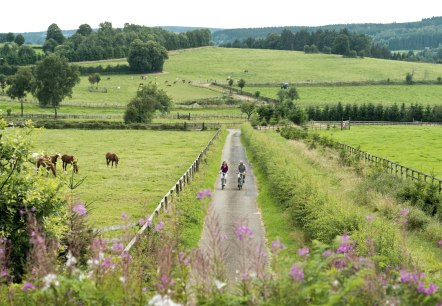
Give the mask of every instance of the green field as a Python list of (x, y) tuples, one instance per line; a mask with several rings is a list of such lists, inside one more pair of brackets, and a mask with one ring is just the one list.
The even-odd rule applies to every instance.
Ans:
[[(161, 199), (193, 162), (213, 135), (213, 131), (178, 132), (164, 131), (112, 130), (44, 130), (36, 134), (35, 147), (36, 152), (56, 152), (73, 154), (78, 158), (79, 170), (78, 178), (86, 178), (84, 182), (76, 191), (81, 200), (92, 204), (91, 220), (93, 225), (97, 227), (122, 224), (121, 213), (126, 213), (136, 221), (147, 214), (152, 212)], [(118, 168), (106, 167), (105, 153), (111, 150), (119, 155), (120, 161)], [(62, 173), (60, 161), (57, 165), (57, 173)]]
[(350, 130), (342, 130), (319, 131), (323, 135), (329, 135), (335, 140), (353, 146), (358, 147), (362, 150), (381, 157), (385, 158), (416, 170), (442, 178), (442, 126), (407, 126), (352, 126)]
[[(436, 105), (442, 104), (442, 85), (407, 85), (378, 85), (356, 86), (296, 86), (300, 98), (296, 102), (303, 106), (319, 106), (327, 104), (334, 105), (340, 102), (343, 104), (356, 104), (369, 103), (386, 105), (395, 103), (400, 104), (404, 103), (408, 105), (412, 103)], [(260, 95), (276, 99), (278, 91), (281, 89), (278, 85), (273, 87), (250, 87), (243, 89), (251, 93), (260, 91)]]

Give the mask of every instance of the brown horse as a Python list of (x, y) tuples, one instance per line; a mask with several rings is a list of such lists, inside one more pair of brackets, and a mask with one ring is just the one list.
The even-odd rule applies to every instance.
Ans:
[(111, 168), (112, 166), (113, 168), (114, 162), (116, 167), (118, 166), (119, 159), (118, 156), (114, 153), (110, 152), (106, 153), (106, 154), (106, 159), (107, 165), (108, 167), (111, 162), (112, 162)]
[(78, 166), (77, 159), (72, 155), (65, 154), (61, 156), (61, 159), (63, 163), (62, 166), (64, 171), (67, 171), (67, 166), (68, 164), (72, 164), (74, 173), (78, 173)]
[(38, 158), (36, 164), (37, 168), (37, 172), (40, 167), (41, 166), (46, 169), (46, 170), (48, 174), (50, 170), (55, 177), (56, 175), (56, 171), (55, 166), (52, 162), (51, 159), (45, 156), (43, 156)]
[(61, 158), (61, 154), (59, 153), (56, 154), (52, 156), (44, 155), (43, 157), (50, 160), (56, 169), (56, 167), (57, 161), (60, 156)]

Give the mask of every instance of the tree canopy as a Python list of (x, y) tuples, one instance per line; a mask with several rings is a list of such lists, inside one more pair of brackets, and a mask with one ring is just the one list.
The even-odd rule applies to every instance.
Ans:
[(31, 92), (32, 88), (33, 75), (31, 69), (27, 67), (20, 67), (16, 73), (16, 74), (7, 78), (7, 83), (9, 86), (7, 90), (7, 95), (13, 99), (17, 98), (21, 104), (21, 116), (23, 116), (23, 101), (26, 96), (28, 92)]
[(139, 39), (135, 39), (131, 44), (128, 57), (128, 62), (131, 70), (135, 72), (143, 73), (148, 72), (161, 72), (163, 68), (164, 61), (168, 58), (167, 51), (162, 45), (158, 43), (153, 41), (149, 41), (145, 43)]
[(157, 88), (156, 84), (152, 83), (147, 83), (149, 84), (140, 87), (137, 92), (135, 97), (128, 103), (126, 111), (125, 110), (124, 121), (127, 123), (148, 123), (152, 121), (154, 113), (158, 110), (163, 113), (169, 112), (172, 105), (172, 101), (165, 91)]
[(36, 65), (34, 74), (35, 76), (35, 81), (33, 89), (33, 95), (38, 99), (40, 106), (44, 107), (49, 106), (53, 107), (55, 112), (55, 117), (57, 117), (57, 109), (61, 101), (62, 101), (67, 97), (71, 97), (73, 87), (80, 82), (78, 67), (74, 65), (69, 65), (66, 59), (54, 54), (50, 54)]

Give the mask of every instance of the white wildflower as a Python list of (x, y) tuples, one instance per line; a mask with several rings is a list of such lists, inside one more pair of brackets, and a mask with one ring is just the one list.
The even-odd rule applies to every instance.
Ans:
[(215, 286), (216, 286), (218, 290), (220, 290), (226, 286), (226, 283), (220, 281), (216, 279), (215, 280)]
[(67, 257), (66, 266), (68, 267), (75, 266), (75, 265), (77, 262), (76, 258), (72, 255), (70, 251), (69, 251), (66, 257)]
[(43, 290), (49, 289), (48, 288), (52, 285), (57, 286), (59, 285), (59, 281), (56, 278), (58, 277), (55, 274), (51, 273), (47, 275), (43, 278), (44, 285)]
[(155, 306), (182, 306), (182, 304), (175, 303), (175, 302), (170, 299), (170, 297), (166, 296), (162, 296), (158, 294), (153, 297), (150, 300), (148, 304), (148, 305)]

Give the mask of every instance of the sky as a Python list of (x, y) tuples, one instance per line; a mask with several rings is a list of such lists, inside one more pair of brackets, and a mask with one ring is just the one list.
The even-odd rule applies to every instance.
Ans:
[(249, 28), (283, 26), (317, 26), (334, 24), (411, 22), (435, 16), (442, 16), (442, 5), (440, 0), (425, 0), (409, 2), (402, 0), (371, 0), (367, 1), (345, 0), (252, 0), (222, 0), (218, 1), (202, 0), (126, 0), (122, 1), (112, 0), (76, 0), (72, 1), (60, 0), (4, 0), (0, 5), (0, 33), (14, 32), (12, 33), (47, 31), (48, 26), (55, 22), (61, 30), (75, 30), (82, 24), (88, 24), (93, 28), (98, 28), (101, 22), (111, 22), (114, 28), (122, 28), (127, 23), (152, 27), (157, 26), (185, 26), (215, 28)]

